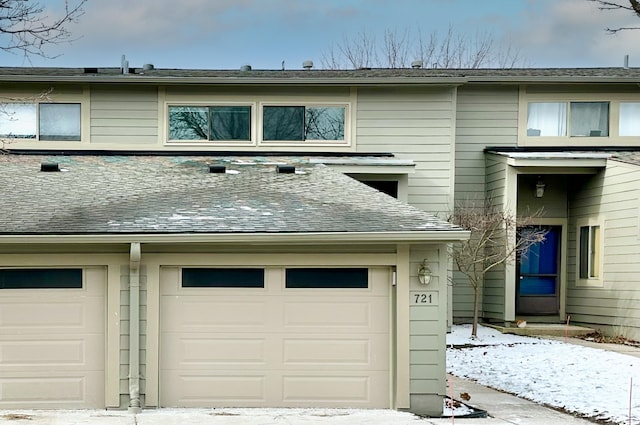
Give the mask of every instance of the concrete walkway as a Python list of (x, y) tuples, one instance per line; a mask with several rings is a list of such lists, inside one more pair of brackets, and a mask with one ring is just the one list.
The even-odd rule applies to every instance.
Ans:
[[(455, 423), (466, 425), (503, 425), (507, 424), (530, 425), (585, 425), (594, 423), (584, 419), (577, 418), (569, 414), (545, 407), (530, 401), (476, 384), (474, 382), (449, 375), (448, 377), (451, 381), (454, 399), (460, 399), (458, 394), (467, 393), (471, 397), (467, 404), (472, 407), (479, 408), (488, 412), (488, 418), (454, 418)], [(453, 420), (449, 419), (427, 419), (427, 423), (435, 425), (451, 424)]]

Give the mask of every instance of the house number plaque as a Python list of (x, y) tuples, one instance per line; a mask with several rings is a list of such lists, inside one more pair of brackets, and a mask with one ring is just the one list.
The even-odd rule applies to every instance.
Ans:
[(438, 304), (438, 293), (433, 291), (429, 292), (413, 292), (410, 294), (411, 300), (411, 304), (416, 305), (433, 305)]

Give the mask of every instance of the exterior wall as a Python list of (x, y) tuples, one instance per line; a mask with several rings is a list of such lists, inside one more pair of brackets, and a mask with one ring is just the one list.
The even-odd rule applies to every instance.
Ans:
[(357, 88), (357, 121), (356, 128), (358, 152), (392, 152), (400, 159), (413, 159), (416, 164), (415, 172), (410, 175), (408, 185), (408, 203), (433, 213), (445, 213), (450, 210), (453, 200), (453, 173), (456, 102), (455, 89), (450, 87), (430, 88)]
[(159, 128), (158, 115), (158, 88), (139, 88), (112, 86), (95, 86), (90, 89), (91, 105), (90, 110), (91, 146), (100, 149), (135, 149), (142, 145), (148, 149), (157, 149)]
[[(484, 149), (489, 146), (516, 146), (518, 130), (518, 88), (507, 86), (483, 86), (479, 87), (462, 87), (458, 89), (456, 124), (455, 157), (455, 200), (456, 204), (468, 201), (484, 202), (485, 194), (485, 179), (486, 169)], [(473, 313), (473, 290), (460, 273), (454, 272), (453, 299), (453, 316), (455, 321), (462, 322), (471, 320)]]
[[(567, 299), (567, 314), (571, 316), (571, 321), (586, 324), (613, 335), (621, 335), (634, 340), (640, 340), (640, 264), (638, 260), (640, 254), (640, 166), (609, 160), (604, 171), (592, 177), (580, 177), (571, 182), (570, 187), (584, 184), (584, 189), (570, 197), (569, 202), (570, 210), (568, 250), (569, 254), (568, 274), (569, 285)], [(602, 271), (603, 279), (593, 285), (582, 283), (577, 279), (577, 244), (576, 237), (579, 220), (591, 219), (600, 224), (604, 239)]]
[[(447, 291), (448, 282), (447, 273), (447, 264), (448, 260), (446, 245), (436, 246), (416, 246), (411, 249), (411, 279), (409, 295), (410, 313), (410, 378), (411, 410), (418, 413), (423, 412), (433, 414), (442, 408), (442, 396), (446, 395), (446, 337)], [(417, 276), (417, 270), (424, 259), (432, 273), (431, 282), (426, 286), (419, 283)]]
[[(504, 267), (497, 267), (485, 275), (485, 280), (481, 296), (482, 302), (480, 316), (490, 320), (504, 320), (505, 315), (507, 291), (505, 279), (507, 271)], [(510, 169), (507, 164), (498, 157), (491, 155), (487, 155), (486, 162), (486, 180), (487, 184), (486, 189), (487, 196), (493, 203), (495, 207), (508, 210), (512, 202), (515, 209), (515, 197), (509, 198), (509, 190), (512, 183), (508, 180), (515, 177), (509, 173)]]

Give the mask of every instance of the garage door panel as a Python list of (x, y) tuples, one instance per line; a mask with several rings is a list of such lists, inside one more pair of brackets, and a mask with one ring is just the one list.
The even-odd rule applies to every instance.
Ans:
[(106, 276), (104, 268), (84, 269), (83, 289), (58, 288), (54, 289), (0, 289), (0, 407), (7, 408), (104, 408), (105, 326), (105, 301), (104, 297)]
[(264, 336), (258, 335), (252, 338), (229, 338), (223, 335), (198, 335), (197, 337), (185, 336), (178, 334), (163, 334), (163, 348), (162, 353), (167, 364), (174, 364), (179, 368), (184, 370), (193, 369), (205, 369), (215, 367), (230, 367), (234, 365), (245, 368), (252, 364), (264, 367), (265, 363), (266, 343)]
[(261, 374), (257, 375), (245, 374), (228, 375), (223, 374), (207, 375), (201, 373), (192, 375), (180, 373), (176, 371), (169, 371), (165, 377), (175, 384), (163, 389), (164, 398), (172, 401), (172, 407), (230, 406), (237, 405), (254, 406), (263, 405), (266, 401), (266, 377)]
[(103, 372), (94, 372), (88, 373), (76, 372), (75, 374), (69, 373), (52, 373), (53, 376), (43, 377), (34, 377), (26, 373), (14, 373), (0, 378), (0, 408), (64, 408), (95, 407), (104, 406), (104, 399), (102, 393), (96, 393), (92, 387), (94, 381), (103, 379)]
[(358, 338), (354, 337), (346, 338), (312, 338), (308, 336), (288, 337), (283, 340), (282, 361), (285, 366), (295, 367), (299, 369), (308, 369), (329, 368), (335, 370), (388, 370), (389, 359), (388, 352), (389, 339), (387, 334), (381, 334)]
[(284, 323), (285, 329), (294, 331), (298, 328), (303, 328), (310, 332), (329, 332), (344, 333), (361, 332), (373, 328), (382, 332), (388, 332), (388, 300), (384, 299), (364, 301), (360, 300), (351, 302), (343, 300), (339, 301), (328, 299), (324, 301), (315, 301), (309, 302), (308, 298), (296, 297), (296, 299), (287, 298), (284, 304)]
[(218, 300), (200, 301), (200, 297), (181, 297), (180, 302), (173, 302), (167, 299), (163, 300), (163, 308), (167, 317), (181, 317), (180, 321), (168, 321), (163, 323), (165, 331), (186, 332), (214, 330), (219, 331), (225, 328), (234, 330), (244, 327), (250, 330), (263, 327), (267, 319), (267, 307), (264, 302), (259, 301), (253, 302), (239, 302), (236, 298)]
[(75, 370), (82, 368), (89, 370), (101, 370), (103, 366), (103, 334), (86, 335), (82, 338), (72, 339), (64, 335), (39, 335), (8, 336), (0, 336), (0, 370), (18, 369), (26, 367), (33, 371), (37, 369), (49, 370), (54, 367), (59, 371), (64, 369)]
[(389, 407), (389, 290), (388, 273), (370, 273), (370, 285), (367, 289), (323, 288), (284, 288), (284, 273), (267, 273), (264, 290), (230, 288), (227, 292), (222, 288), (180, 288), (176, 282), (180, 276), (179, 269), (171, 268), (170, 272), (161, 275), (161, 330), (160, 405), (167, 407), (307, 407), (311, 406), (374, 407)]
[(311, 402), (319, 406), (334, 406), (339, 405), (355, 407), (367, 407), (373, 405), (386, 405), (389, 401), (380, 396), (378, 392), (372, 390), (388, 381), (388, 375), (384, 373), (374, 374), (348, 376), (348, 375), (290, 375), (283, 376), (283, 400), (292, 405), (298, 404), (304, 406)]

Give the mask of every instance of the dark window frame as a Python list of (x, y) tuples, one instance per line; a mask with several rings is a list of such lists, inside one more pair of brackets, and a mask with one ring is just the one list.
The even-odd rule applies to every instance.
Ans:
[[(239, 289), (243, 288), (252, 289), (265, 289), (265, 268), (249, 267), (244, 268), (236, 267), (183, 267), (181, 270), (181, 288), (208, 288)], [(239, 277), (246, 281), (242, 283), (236, 282)]]
[(285, 268), (285, 289), (369, 289), (369, 269), (360, 267), (324, 268), (311, 267), (309, 268)]
[(11, 290), (16, 289), (82, 289), (84, 285), (84, 278), (83, 269), (79, 268), (7, 268), (5, 269), (0, 269), (0, 289), (7, 289)]

